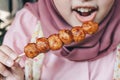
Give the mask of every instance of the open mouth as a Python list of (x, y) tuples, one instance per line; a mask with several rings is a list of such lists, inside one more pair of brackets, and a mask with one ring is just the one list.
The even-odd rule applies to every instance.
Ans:
[(81, 21), (83, 22), (93, 20), (96, 15), (97, 11), (98, 11), (98, 7), (77, 7), (71, 10), (74, 12), (75, 12), (76, 17)]
[(94, 12), (98, 10), (98, 8), (96, 7), (79, 7), (72, 10), (75, 11), (82, 16), (88, 16), (92, 14)]

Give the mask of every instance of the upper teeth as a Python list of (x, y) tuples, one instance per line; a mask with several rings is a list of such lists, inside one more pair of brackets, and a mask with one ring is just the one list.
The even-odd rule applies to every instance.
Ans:
[(78, 8), (77, 11), (82, 12), (88, 12), (92, 10), (89, 8)]

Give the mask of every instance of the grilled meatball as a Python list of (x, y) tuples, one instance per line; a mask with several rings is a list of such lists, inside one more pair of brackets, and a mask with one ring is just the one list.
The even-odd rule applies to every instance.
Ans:
[(36, 57), (39, 53), (39, 49), (38, 51), (37, 47), (35, 43), (29, 43), (25, 46), (24, 51), (27, 57), (32, 58)]
[(80, 42), (80, 41), (84, 40), (86, 35), (83, 29), (79, 26), (76, 26), (71, 29), (71, 30), (73, 37), (74, 41), (76, 42)]
[(62, 29), (64, 30), (60, 30), (59, 33), (59, 37), (62, 41), (64, 44), (69, 44), (73, 42), (73, 36), (71, 31), (66, 29)]
[(60, 49), (63, 45), (62, 41), (61, 40), (58, 35), (59, 34), (52, 34), (54, 35), (50, 35), (48, 38), (49, 46), (51, 50), (56, 50)]
[(90, 21), (88, 22), (83, 23), (82, 27), (86, 34), (93, 34), (97, 32), (98, 28), (98, 24), (95, 22)]
[(48, 51), (49, 51), (50, 47), (49, 49), (49, 43), (47, 38), (43, 37), (42, 38), (38, 38), (36, 41), (36, 45), (38, 50), (40, 51), (38, 52), (44, 53)]

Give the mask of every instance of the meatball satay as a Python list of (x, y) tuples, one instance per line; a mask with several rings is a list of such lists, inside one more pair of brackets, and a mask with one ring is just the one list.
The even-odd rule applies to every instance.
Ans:
[(84, 40), (87, 33), (88, 34), (93, 34), (97, 32), (98, 28), (98, 24), (94, 22), (91, 21), (83, 23), (83, 25), (81, 26), (76, 26), (71, 28), (73, 29), (69, 30), (66, 29), (60, 30), (58, 34), (53, 34), (48, 37), (49, 38), (41, 37), (43, 38), (38, 38), (36, 41), (36, 43), (28, 43), (25, 47), (24, 51), (27, 57), (32, 58), (33, 58), (39, 54), (40, 53), (44, 53), (50, 50), (57, 50), (61, 48), (64, 44), (68, 44), (67, 45), (73, 42), (73, 41), (76, 42), (80, 42)]
[(30, 58), (34, 58), (35, 57), (39, 54), (39, 49), (38, 51), (37, 47), (35, 43), (29, 43), (25, 46), (24, 51), (26, 56)]
[(48, 38), (49, 46), (51, 50), (56, 50), (60, 49), (63, 45), (63, 43), (59, 37), (59, 35), (57, 34), (52, 34), (54, 35), (50, 35)]
[(86, 35), (84, 31), (80, 26), (75, 26), (77, 27), (73, 27), (71, 30), (73, 37), (73, 38), (75, 42), (79, 42), (83, 40), (84, 40)]
[(95, 22), (89, 21), (84, 23), (83, 23), (82, 27), (86, 34), (93, 34), (97, 32), (98, 28), (98, 24)]
[(38, 38), (36, 41), (36, 43), (37, 49), (38, 49), (40, 53), (44, 53), (50, 50), (48, 39), (44, 37), (40, 37), (42, 38)]
[(62, 29), (64, 30), (60, 30), (59, 33), (59, 37), (62, 41), (64, 44), (69, 44), (73, 42), (73, 36), (71, 31), (66, 29)]

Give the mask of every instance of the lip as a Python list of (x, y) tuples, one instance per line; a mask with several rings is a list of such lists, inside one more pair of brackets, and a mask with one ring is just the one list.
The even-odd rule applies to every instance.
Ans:
[(88, 3), (84, 4), (76, 4), (76, 6), (72, 6), (72, 10), (79, 8), (89, 8), (93, 9), (94, 8), (98, 9), (98, 6), (94, 4), (95, 5), (91, 4), (86, 4)]
[[(76, 6), (78, 7), (74, 7), (72, 10), (74, 16), (75, 14), (75, 16), (80, 22), (93, 21), (97, 13), (98, 9), (98, 7), (88, 6)], [(86, 16), (80, 15), (76, 10), (79, 8), (86, 8), (94, 10), (90, 13), (90, 15)]]
[(83, 23), (83, 22), (92, 21), (93, 21), (97, 13), (98, 12), (93, 12), (91, 15), (87, 16), (81, 16), (76, 12), (74, 11), (73, 13), (78, 20)]

